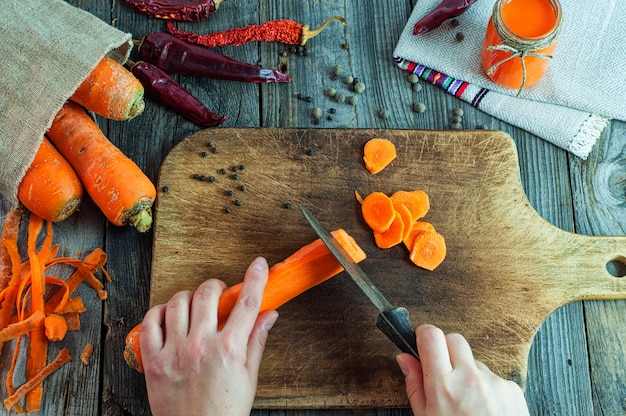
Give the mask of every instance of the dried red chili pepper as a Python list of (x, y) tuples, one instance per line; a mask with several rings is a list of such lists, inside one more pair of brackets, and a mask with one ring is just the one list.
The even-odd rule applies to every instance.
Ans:
[(184, 41), (164, 32), (154, 32), (145, 36), (139, 45), (138, 49), (142, 59), (155, 65), (167, 72), (185, 75), (235, 81), (264, 83), (269, 82), (291, 82), (291, 77), (274, 69), (264, 69), (252, 64), (245, 63), (203, 47)]
[(206, 34), (197, 34), (184, 31), (177, 29), (172, 22), (167, 22), (167, 29), (169, 33), (180, 39), (193, 43), (212, 48), (222, 46), (238, 46), (255, 41), (265, 41), (269, 42), (274, 41), (292, 45), (305, 45), (308, 40), (316, 36), (331, 22), (337, 20), (345, 25), (345, 19), (340, 16), (335, 16), (328, 19), (318, 28), (314, 30), (310, 30), (308, 25), (303, 25), (292, 20), (283, 19), (270, 21), (266, 22), (261, 25), (252, 25)]
[(210, 110), (200, 101), (162, 70), (154, 65), (147, 62), (141, 61), (136, 63), (128, 61), (131, 70), (144, 87), (146, 96), (154, 101), (179, 114), (185, 118), (203, 127), (213, 127), (222, 124), (226, 118), (225, 116), (219, 116)]
[(438, 27), (446, 20), (460, 15), (472, 5), (475, 0), (444, 0), (430, 12), (415, 24), (413, 28), (413, 34), (416, 35), (425, 33)]
[(199, 21), (207, 18), (219, 8), (219, 6), (224, 0), (127, 0), (126, 2), (140, 12), (156, 18), (193, 22)]

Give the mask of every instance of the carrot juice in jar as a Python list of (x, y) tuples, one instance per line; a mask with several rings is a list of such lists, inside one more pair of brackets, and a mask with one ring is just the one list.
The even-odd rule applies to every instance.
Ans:
[(546, 72), (553, 53), (557, 45), (561, 19), (561, 8), (558, 0), (497, 0), (487, 27), (481, 53), (481, 60), (482, 66), (489, 78), (500, 85), (508, 88), (521, 90), (526, 87), (530, 87), (540, 80)]

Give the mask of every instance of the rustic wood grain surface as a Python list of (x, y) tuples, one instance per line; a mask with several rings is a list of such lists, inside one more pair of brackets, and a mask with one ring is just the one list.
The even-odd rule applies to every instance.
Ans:
[[(183, 29), (206, 32), (286, 17), (315, 27), (329, 16), (343, 15), (348, 25), (333, 24), (309, 43), (309, 56), (280, 55), (287, 48), (279, 44), (253, 44), (219, 49), (223, 53), (253, 64), (260, 60), (265, 67), (285, 65), (293, 80), (290, 84), (252, 84), (181, 77), (177, 79), (210, 108), (229, 117), (222, 127), (349, 128), (449, 130), (453, 108), (464, 109), (464, 129), (474, 129), (478, 124), (509, 133), (516, 145), (523, 187), (530, 203), (545, 220), (561, 229), (583, 235), (618, 236), (626, 235), (626, 122), (612, 121), (586, 161), (582, 160), (522, 130), (505, 124), (425, 83), (421, 92), (413, 92), (404, 74), (392, 63), (392, 52), (411, 11), (414, 1), (395, 2), (317, 1), (312, 0), (245, 2), (233, 0), (223, 3), (217, 13), (202, 23), (178, 25)], [(107, 285), (108, 300), (103, 303), (84, 293), (89, 312), (83, 316), (81, 333), (69, 336), (62, 344), (76, 352), (88, 341), (97, 345), (89, 367), (76, 360), (49, 378), (41, 414), (110, 415), (150, 415), (143, 377), (125, 365), (122, 355), (125, 334), (142, 318), (149, 305), (153, 232), (141, 235), (132, 229), (110, 226), (89, 200), (79, 213), (54, 229), (65, 255), (83, 254), (96, 247), (103, 247), (109, 255), (108, 269), (114, 281)], [(526, 396), (532, 415), (623, 415), (626, 397), (625, 302), (621, 300), (585, 300), (561, 307), (546, 319), (533, 340), (529, 357)], [(143, 115), (127, 123), (98, 120), (104, 132), (156, 182), (161, 163), (172, 147), (201, 128), (150, 102)], [(70, 4), (80, 7), (138, 38), (151, 31), (164, 30), (164, 23), (135, 12), (122, 0), (91, 1), (68, 0)], [(348, 74), (359, 77), (367, 87), (356, 106), (335, 104), (322, 94), (327, 87), (344, 88), (339, 80), (331, 80), (331, 67), (341, 65)], [(407, 408), (346, 408), (329, 409), (253, 410), (254, 415), (272, 416), (319, 415), (411, 415)], [(318, 124), (312, 124), (311, 108), (337, 108), (332, 121), (323, 117)], [(425, 102), (427, 111), (419, 115), (410, 109), (414, 102)], [(381, 108), (390, 111), (387, 119), (377, 116)], [(1, 199), (0, 214), (8, 211), (8, 203)], [(311, 97), (311, 102), (297, 98), (299, 94)]]

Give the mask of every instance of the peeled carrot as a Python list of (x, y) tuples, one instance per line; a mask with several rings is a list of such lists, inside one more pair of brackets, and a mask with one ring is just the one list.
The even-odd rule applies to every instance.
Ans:
[(374, 138), (367, 141), (364, 147), (364, 154), (363, 158), (366, 168), (370, 173), (375, 174), (380, 172), (396, 158), (397, 154), (395, 146), (390, 140), (383, 138)]
[(18, 198), (27, 209), (45, 220), (57, 222), (62, 221), (70, 216), (79, 208), (83, 195), (83, 187), (79, 178), (71, 166), (46, 137), (44, 137), (32, 163), (26, 172), (18, 188)]
[[(272, 266), (269, 270), (269, 276), (260, 308), (260, 312), (276, 309), (297, 296), (340, 273), (344, 270), (321, 240), (318, 239), (301, 248), (283, 261)], [(140, 323), (127, 334), (125, 344), (124, 357), (128, 365), (142, 373), (143, 369), (140, 347)], [(236, 303), (243, 284), (239, 283), (226, 289), (222, 294), (218, 307), (218, 327), (223, 326)], [(332, 234), (356, 263), (365, 259), (366, 255), (353, 238), (343, 229), (333, 230)]]
[(156, 196), (156, 189), (150, 180), (134, 162), (113, 145), (89, 116), (78, 104), (68, 101), (54, 118), (53, 123), (48, 132), (48, 137), (75, 170), (92, 199), (112, 224), (120, 226), (130, 223), (142, 233), (150, 229), (152, 222), (151, 208)]
[(420, 233), (416, 236), (410, 251), (410, 260), (419, 267), (432, 271), (440, 265), (446, 257), (447, 249), (445, 243), (444, 237), (435, 230), (430, 230)]
[(44, 324), (45, 334), (48, 340), (53, 342), (60, 341), (64, 338), (68, 330), (68, 327), (64, 317), (58, 314), (48, 314), (44, 320)]
[(129, 120), (142, 113), (145, 107), (144, 96), (144, 88), (140, 81), (129, 71), (125, 67), (115, 60), (105, 56), (97, 65), (74, 93), (70, 99), (98, 115), (113, 120)]
[(370, 228), (375, 231), (382, 232), (386, 231), (391, 225), (396, 215), (391, 198), (382, 192), (372, 192), (364, 198), (361, 206), (363, 218)]
[(430, 208), (430, 203), (428, 194), (422, 190), (407, 191), (401, 190), (391, 195), (391, 200), (396, 204), (402, 204), (406, 205), (410, 212), (414, 221), (424, 217)]

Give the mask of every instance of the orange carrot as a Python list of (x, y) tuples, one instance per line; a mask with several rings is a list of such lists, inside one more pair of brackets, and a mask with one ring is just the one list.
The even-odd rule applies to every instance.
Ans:
[(418, 234), (415, 238), (410, 253), (410, 260), (418, 266), (427, 270), (431, 271), (438, 267), (444, 260), (447, 252), (444, 237), (436, 231), (430, 230)]
[(18, 188), (18, 198), (27, 209), (46, 220), (57, 222), (65, 220), (79, 208), (83, 194), (83, 187), (78, 177), (70, 165), (48, 140), (45, 136), (32, 163), (26, 172)]
[(415, 240), (416, 236), (425, 231), (434, 231), (435, 229), (433, 225), (429, 222), (423, 221), (416, 221), (411, 225), (410, 230), (407, 236), (403, 240), (404, 244), (410, 251), (412, 247)]
[(51, 314), (46, 316), (44, 322), (45, 335), (49, 341), (61, 341), (65, 336), (68, 330), (68, 326), (64, 317), (58, 314)]
[(386, 231), (391, 225), (396, 215), (391, 198), (382, 192), (373, 192), (365, 197), (361, 206), (363, 218), (370, 228), (375, 231), (382, 232)]
[(9, 410), (14, 407), (23, 396), (30, 393), (39, 386), (43, 384), (44, 379), (59, 369), (64, 365), (72, 360), (72, 359), (67, 348), (62, 348), (59, 352), (55, 359), (49, 364), (44, 367), (36, 374), (27, 381), (8, 397), (4, 401), (5, 408)]
[(156, 196), (156, 189), (150, 180), (135, 163), (110, 142), (91, 118), (78, 104), (67, 102), (55, 117), (52, 125), (48, 132), (48, 137), (75, 170), (92, 199), (110, 221), (116, 225), (133, 224), (141, 233), (151, 228), (152, 220), (151, 208)]
[[(276, 309), (304, 292), (342, 272), (343, 268), (319, 238), (311, 243), (301, 248), (283, 261), (272, 266), (269, 270), (269, 277), (265, 289), (261, 306), (260, 312)], [(124, 357), (128, 365), (138, 371), (143, 372), (143, 368), (140, 347), (140, 323), (127, 334)], [(228, 288), (223, 292), (218, 305), (218, 317), (219, 327), (223, 326), (236, 303), (240, 293), (243, 283), (239, 283)], [(330, 232), (356, 263), (365, 259), (366, 255), (353, 238), (343, 228)]]
[(144, 87), (138, 79), (120, 63), (110, 58), (105, 56), (97, 65), (74, 93), (70, 99), (91, 111), (103, 117), (114, 120), (129, 120), (142, 113), (145, 107), (144, 96)]
[(373, 174), (379, 173), (395, 159), (397, 155), (395, 145), (390, 140), (382, 138), (374, 138), (367, 141), (364, 147), (364, 154), (363, 159), (367, 170)]
[(92, 356), (93, 352), (93, 348), (94, 348), (92, 343), (87, 343), (83, 349), (80, 355), (80, 359), (81, 361), (84, 365), (88, 365), (89, 363), (90, 357)]
[(401, 215), (396, 215), (389, 228), (383, 232), (374, 231), (375, 242), (378, 247), (382, 249), (387, 249), (392, 247), (402, 242), (403, 237), (404, 233), (404, 224)]
[(403, 204), (394, 204), (394, 208), (396, 212), (396, 216), (402, 220), (404, 226), (403, 229), (402, 241), (408, 237), (411, 230), (413, 222), (412, 215), (408, 208)]
[(422, 190), (406, 191), (397, 191), (390, 197), (395, 204), (402, 204), (406, 205), (410, 212), (414, 221), (424, 217), (430, 208), (430, 201), (427, 193)]

